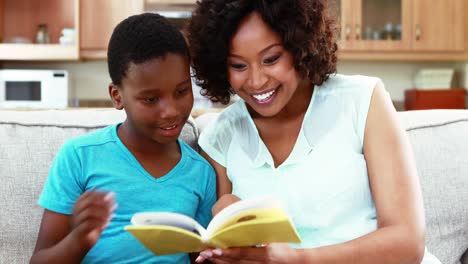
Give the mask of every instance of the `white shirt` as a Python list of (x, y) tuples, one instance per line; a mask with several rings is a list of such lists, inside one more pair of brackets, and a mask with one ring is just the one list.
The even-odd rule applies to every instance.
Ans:
[(294, 148), (286, 160), (276, 169), (271, 155), (263, 142), (243, 100), (238, 101), (223, 111), (215, 122), (211, 123), (201, 134), (199, 144), (207, 154), (226, 169), (228, 177), (232, 184), (234, 194), (242, 199), (259, 196), (272, 196), (278, 199), (290, 215), (302, 240), (301, 244), (292, 246), (304, 248), (318, 247), (345, 242), (367, 234), (377, 229), (376, 210), (370, 190), (366, 163), (363, 153), (364, 130), (373, 90), (379, 80), (378, 78), (362, 76), (346, 76), (337, 74), (331, 76), (324, 84), (315, 88)]

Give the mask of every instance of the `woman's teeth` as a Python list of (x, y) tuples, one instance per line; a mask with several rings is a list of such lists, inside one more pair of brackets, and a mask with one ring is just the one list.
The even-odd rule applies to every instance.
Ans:
[(169, 130), (173, 129), (178, 125), (173, 125), (175, 126), (168, 127), (164, 127), (161, 129), (165, 130)]
[(256, 99), (256, 100), (263, 101), (270, 98), (275, 92), (277, 90), (273, 90), (271, 91), (263, 94), (259, 94), (253, 95), (251, 96)]

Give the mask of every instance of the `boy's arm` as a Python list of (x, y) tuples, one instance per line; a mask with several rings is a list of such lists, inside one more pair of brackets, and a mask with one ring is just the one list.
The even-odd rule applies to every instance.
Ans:
[(88, 251), (89, 249), (82, 247), (76, 237), (71, 234), (72, 218), (70, 215), (59, 214), (48, 210), (44, 210), (38, 237), (34, 251), (34, 252), (29, 263), (58, 263), (62, 262), (73, 263), (80, 263)]
[(54, 212), (46, 209), (44, 212), (35, 249), (30, 261), (32, 263), (80, 263), (87, 253), (95, 244), (110, 221), (112, 213), (116, 208), (114, 201), (114, 194), (94, 191), (90, 191), (82, 195), (75, 204), (73, 210), (73, 215), (67, 215)]

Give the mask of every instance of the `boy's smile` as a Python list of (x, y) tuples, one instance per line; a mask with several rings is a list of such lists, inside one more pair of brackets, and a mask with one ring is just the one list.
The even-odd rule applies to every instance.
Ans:
[(161, 134), (162, 134), (168, 137), (178, 137), (184, 124), (185, 124), (185, 121), (184, 121), (170, 125), (163, 125), (158, 128), (161, 130)]
[(125, 110), (127, 114), (127, 121), (121, 126), (125, 133), (123, 141), (142, 150), (175, 142), (190, 114), (193, 104), (193, 99), (189, 63), (189, 59), (182, 55), (169, 53), (164, 56), (152, 59), (143, 63), (135, 64), (133, 62), (130, 66), (119, 90), (119, 95), (121, 98), (121, 105)]

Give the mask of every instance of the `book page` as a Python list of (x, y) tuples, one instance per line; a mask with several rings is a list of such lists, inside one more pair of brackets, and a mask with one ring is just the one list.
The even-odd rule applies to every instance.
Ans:
[(132, 225), (144, 226), (157, 225), (164, 225), (176, 227), (184, 229), (188, 231), (193, 232), (203, 237), (205, 235), (206, 231), (200, 224), (193, 219), (185, 215), (177, 213), (165, 212), (144, 212), (140, 213), (136, 213), (131, 220)]
[(156, 255), (162, 255), (192, 252), (198, 252), (206, 248), (206, 247), (202, 240), (201, 236), (196, 233), (177, 227), (166, 225), (125, 225), (125, 230), (131, 234), (143, 245), (150, 250)]
[[(242, 212), (249, 211), (255, 209), (280, 208), (280, 204), (274, 199), (270, 197), (260, 197), (262, 198), (249, 199), (245, 200), (241, 200), (226, 207), (220, 211), (217, 215), (213, 217), (212, 221), (209, 224), (206, 230), (206, 235), (210, 237), (213, 233), (215, 231), (227, 221), (234, 216)], [(205, 239), (208, 239), (208, 237), (201, 236)]]
[(243, 247), (276, 242), (287, 243), (300, 243), (301, 240), (290, 219), (281, 209), (277, 208), (278, 209), (253, 209), (247, 213), (243, 212), (238, 215), (238, 217), (230, 218), (236, 220), (248, 214), (255, 217), (245, 221), (237, 221), (233, 224), (220, 227), (212, 236), (209, 243), (221, 248), (236, 247), (238, 246)]

